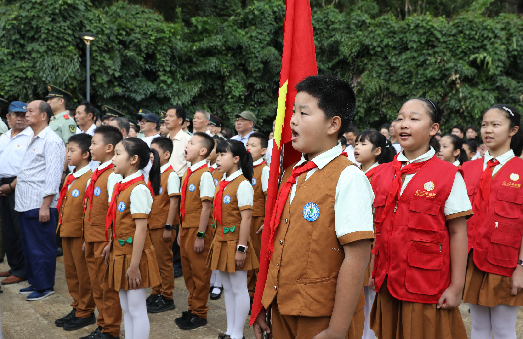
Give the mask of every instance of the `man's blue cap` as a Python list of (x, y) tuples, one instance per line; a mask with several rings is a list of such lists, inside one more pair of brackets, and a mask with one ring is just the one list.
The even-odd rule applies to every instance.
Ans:
[(159, 126), (160, 124), (160, 120), (158, 116), (156, 114), (152, 113), (148, 113), (141, 115), (141, 119), (139, 120), (143, 119), (147, 120), (147, 121), (155, 123)]
[(21, 112), (26, 113), (27, 105), (28, 104), (20, 101), (15, 101), (11, 103), (8, 110), (10, 112)]

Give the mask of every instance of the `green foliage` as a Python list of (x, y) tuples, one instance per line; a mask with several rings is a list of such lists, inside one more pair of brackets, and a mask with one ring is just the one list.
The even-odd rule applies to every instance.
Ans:
[[(285, 8), (283, 0), (235, 0), (227, 2), (212, 0), (194, 2), (186, 0), (168, 1), (58, 0), (51, 2), (40, 0), (13, 1), (0, 0), (0, 95), (10, 100), (31, 100), (46, 96), (46, 84), (51, 83), (70, 91), (78, 102), (84, 100), (86, 76), (86, 46), (76, 33), (83, 31), (93, 31), (99, 36), (91, 45), (91, 101), (99, 106), (106, 104), (133, 115), (142, 107), (158, 112), (171, 104), (181, 104), (191, 112), (198, 108), (205, 108), (231, 124), (235, 113), (250, 109), (258, 115), (262, 130), (269, 131), (276, 111)], [(335, 74), (352, 82), (357, 93), (358, 107), (356, 122), (360, 128), (377, 127), (383, 122), (392, 120), (403, 103), (411, 97), (425, 96), (437, 101), (444, 109), (444, 125), (478, 123), (482, 111), (495, 103), (505, 102), (513, 104), (523, 111), (523, 61), (522, 20), (491, 0), (426, 1), (413, 4), (414, 9), (405, 11), (406, 1), (312, 0), (314, 29), (319, 73)]]

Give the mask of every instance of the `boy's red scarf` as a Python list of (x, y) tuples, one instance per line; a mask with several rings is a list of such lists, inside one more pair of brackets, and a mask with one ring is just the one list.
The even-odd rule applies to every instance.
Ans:
[[(101, 175), (106, 171), (113, 168), (113, 164), (112, 163), (100, 170), (98, 169), (95, 170), (92, 176), (89, 184), (85, 192), (84, 201), (89, 200), (89, 204), (90, 208), (89, 210), (88, 221), (90, 221), (90, 215), (92, 207), (92, 201), (93, 199), (95, 186), (96, 182)], [(84, 202), (84, 213), (85, 215), (86, 205)]]

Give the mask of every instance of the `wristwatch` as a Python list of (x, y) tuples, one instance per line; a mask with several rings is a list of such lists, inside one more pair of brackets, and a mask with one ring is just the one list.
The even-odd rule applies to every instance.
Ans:
[(523, 266), (523, 260), (518, 260), (517, 264)]
[(197, 233), (197, 238), (202, 239), (205, 237), (206, 237), (206, 233), (199, 231)]
[(173, 230), (173, 226), (169, 224), (165, 224), (164, 227), (164, 229), (169, 231), (172, 230)]
[(244, 245), (238, 245), (237, 247), (237, 251), (241, 253), (246, 253), (248, 247)]

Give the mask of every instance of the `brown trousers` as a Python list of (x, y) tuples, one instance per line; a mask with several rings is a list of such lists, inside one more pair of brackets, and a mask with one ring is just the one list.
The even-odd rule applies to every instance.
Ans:
[[(254, 250), (258, 259), (260, 259), (261, 244), (261, 240), (262, 232), (258, 234), (256, 232), (264, 223), (264, 216), (258, 216), (256, 217), (252, 217), (251, 224), (250, 237), (252, 244)], [(249, 294), (252, 299), (254, 296), (255, 288), (257, 280), (259, 269), (258, 269), (248, 271), (248, 278), (247, 276)]]
[(95, 305), (92, 293), (91, 285), (87, 268), (87, 264), (82, 249), (83, 239), (79, 237), (63, 237), (62, 239), (63, 257), (66, 280), (69, 292), (74, 301), (71, 305), (76, 311), (76, 317), (83, 318), (89, 317), (94, 311)]
[(152, 294), (157, 295), (162, 294), (166, 299), (173, 300), (173, 291), (175, 287), (174, 278), (173, 259), (172, 244), (177, 235), (176, 231), (171, 231), (171, 241), (165, 242), (163, 239), (164, 228), (161, 228), (149, 230), (151, 240), (154, 247), (161, 278), (161, 284), (153, 288)]
[[(315, 317), (291, 316), (281, 315), (278, 309), (277, 302), (272, 302), (272, 328), (273, 338), (278, 339), (292, 339), (296, 338), (303, 339), (311, 339), (318, 334), (329, 327), (330, 317)], [(357, 309), (354, 314), (348, 331), (345, 339), (361, 339), (363, 334), (364, 322), (364, 310), (363, 308), (359, 310)]]
[(194, 252), (194, 245), (198, 228), (182, 228), (180, 244), (182, 269), (186, 286), (189, 292), (188, 303), (188, 308), (194, 314), (203, 319), (207, 319), (207, 313), (209, 308), (207, 305), (210, 287), (210, 279), (212, 271), (207, 264), (207, 260), (211, 244), (213, 239), (208, 236), (204, 237), (204, 248), (203, 252), (199, 253)]
[(119, 337), (120, 325), (122, 318), (122, 311), (118, 292), (109, 287), (107, 283), (103, 281), (103, 278), (106, 267), (102, 253), (106, 243), (104, 242), (85, 242), (85, 256), (93, 293), (94, 300), (99, 313), (97, 321), (97, 325), (101, 327), (103, 332), (115, 337)]

